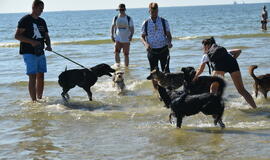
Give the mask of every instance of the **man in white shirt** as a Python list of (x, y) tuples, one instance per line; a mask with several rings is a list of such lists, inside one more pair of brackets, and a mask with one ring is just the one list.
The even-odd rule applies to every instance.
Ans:
[[(142, 33), (141, 38), (144, 45), (146, 49), (151, 71), (157, 67), (158, 67), (159, 60), (161, 65), (161, 70), (165, 72), (170, 72), (169, 69), (169, 48), (172, 48), (172, 42), (171, 44), (172, 38), (169, 26), (168, 21), (158, 16), (158, 4), (156, 3), (150, 3), (149, 5), (149, 9), (150, 17), (146, 20), (144, 22), (142, 26)], [(152, 81), (153, 85), (156, 90), (157, 88), (157, 82), (153, 80)]]
[(126, 9), (125, 4), (120, 4), (117, 10), (118, 12), (119, 10), (119, 14), (113, 18), (111, 29), (111, 38), (114, 43), (115, 41), (115, 61), (118, 67), (120, 66), (120, 54), (122, 48), (123, 50), (123, 51), (125, 59), (125, 66), (128, 67), (129, 63), (129, 55), (130, 45), (130, 41), (132, 41), (132, 37), (134, 33), (134, 27), (132, 18), (125, 13)]

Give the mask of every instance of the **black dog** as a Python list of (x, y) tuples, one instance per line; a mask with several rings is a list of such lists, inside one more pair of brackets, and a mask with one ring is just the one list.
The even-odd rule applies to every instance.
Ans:
[(104, 75), (113, 76), (109, 73), (112, 73), (116, 71), (113, 69), (108, 65), (103, 63), (95, 66), (89, 69), (79, 69), (67, 70), (63, 72), (59, 75), (59, 79), (58, 81), (59, 85), (63, 88), (63, 92), (61, 94), (65, 102), (66, 101), (67, 102), (69, 98), (68, 92), (70, 89), (75, 87), (76, 85), (82, 88), (87, 92), (89, 100), (92, 101), (92, 93), (90, 89), (90, 87), (94, 85), (97, 81), (98, 77), (100, 77)]
[(192, 67), (184, 67), (180, 70), (182, 70), (184, 74), (184, 89), (187, 93), (192, 94), (200, 94), (210, 92), (210, 88), (212, 84), (212, 83), (216, 82), (219, 84), (217, 94), (219, 94), (221, 97), (223, 94), (223, 92), (226, 85), (224, 80), (222, 78), (215, 76), (199, 76), (194, 82), (193, 79), (196, 73), (195, 69)]
[(158, 86), (158, 91), (160, 95), (160, 96), (167, 107), (171, 108), (172, 112), (170, 115), (170, 122), (172, 114), (176, 117), (177, 121), (176, 126), (181, 129), (182, 119), (186, 116), (190, 116), (196, 114), (200, 112), (204, 113), (206, 115), (212, 115), (214, 119), (214, 123), (215, 125), (219, 124), (221, 128), (225, 128), (225, 126), (223, 122), (222, 121), (222, 117), (224, 110), (224, 106), (221, 95), (210, 93), (205, 93), (193, 95), (188, 94), (187, 92), (183, 91), (177, 94), (173, 93), (173, 94), (168, 90), (160, 86)]
[[(214, 119), (214, 123), (215, 125), (219, 124), (221, 128), (226, 127), (222, 121), (222, 117), (224, 110), (224, 104), (222, 100), (222, 97), (225, 86), (224, 80), (218, 77), (203, 76), (199, 77), (196, 81), (192, 81), (194, 77), (196, 72), (193, 67), (186, 67), (182, 69), (184, 76), (184, 91), (178, 91), (168, 90), (158, 85), (158, 91), (162, 100), (164, 101), (165, 105), (169, 108), (171, 108), (172, 112), (170, 115), (170, 122), (173, 114), (177, 119), (177, 127), (181, 127), (183, 117), (193, 115), (201, 112), (207, 115), (212, 115)], [(218, 82), (219, 84), (218, 92), (216, 94), (212, 93), (209, 93), (210, 87), (213, 82)]]

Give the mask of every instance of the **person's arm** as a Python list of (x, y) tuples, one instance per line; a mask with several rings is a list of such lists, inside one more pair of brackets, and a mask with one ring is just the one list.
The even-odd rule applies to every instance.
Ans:
[(146, 35), (144, 34), (142, 34), (141, 37), (142, 42), (144, 45), (147, 51), (148, 50), (151, 48), (149, 44), (146, 40)]
[(129, 39), (129, 41), (132, 41), (132, 39), (134, 32), (134, 26), (130, 26), (132, 27), (129, 27), (131, 33)]
[(198, 69), (197, 68), (196, 73), (193, 79), (194, 82), (204, 70), (205, 68), (206, 63), (202, 63)]
[(166, 34), (168, 42), (168, 47), (171, 48), (172, 48), (173, 44), (172, 46), (172, 36), (170, 32), (168, 31), (166, 31)]
[(129, 26), (130, 24), (129, 28), (130, 32), (129, 41), (132, 41), (132, 39), (134, 32), (134, 24), (132, 18), (130, 18), (130, 20), (129, 24), (130, 22)]
[(23, 28), (17, 28), (15, 35), (15, 39), (16, 39), (22, 42), (30, 44), (34, 47), (40, 45), (41, 45), (40, 42), (26, 37), (24, 36), (23, 35), (24, 31), (25, 33), (25, 29)]
[(167, 20), (165, 20), (166, 33), (165, 33), (167, 37), (168, 43), (168, 47), (171, 48), (172, 48), (173, 44), (172, 46), (172, 36), (170, 30), (169, 24)]
[(52, 51), (51, 44), (50, 36), (49, 36), (48, 32), (45, 32), (45, 42), (46, 46), (45, 50)]
[(115, 41), (114, 35), (115, 31), (115, 24), (112, 24), (111, 29), (111, 39), (114, 43)]
[(237, 58), (238, 58), (238, 57), (241, 53), (242, 52), (241, 49), (233, 49), (229, 51), (231, 53), (232, 57)]
[(152, 48), (150, 46), (146, 39), (145, 27), (146, 23), (145, 25), (146, 21), (145, 20), (142, 26), (141, 33), (142, 33), (141, 36), (141, 40), (144, 45), (147, 51), (148, 50)]

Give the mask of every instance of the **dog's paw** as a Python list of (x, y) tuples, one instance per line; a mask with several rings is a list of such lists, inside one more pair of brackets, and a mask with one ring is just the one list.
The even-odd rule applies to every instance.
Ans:
[(219, 122), (219, 124), (222, 130), (223, 129), (225, 128), (225, 124), (223, 122)]

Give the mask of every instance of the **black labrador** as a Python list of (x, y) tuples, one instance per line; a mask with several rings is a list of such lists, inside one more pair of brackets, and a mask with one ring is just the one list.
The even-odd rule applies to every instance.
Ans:
[(192, 94), (200, 94), (208, 92), (210, 92), (210, 88), (212, 84), (212, 83), (217, 82), (218, 84), (218, 86), (217, 95), (218, 93), (221, 97), (223, 94), (223, 92), (226, 85), (224, 80), (222, 78), (215, 76), (199, 76), (194, 82), (193, 79), (196, 73), (195, 69), (192, 67), (184, 67), (181, 69), (184, 75), (183, 77), (184, 81), (184, 89), (187, 93)]
[(108, 64), (102, 63), (103, 64), (99, 64), (89, 69), (79, 69), (67, 70), (61, 73), (58, 78), (59, 78), (58, 82), (61, 87), (62, 87), (63, 91), (61, 94), (65, 102), (67, 102), (70, 97), (69, 98), (68, 92), (70, 89), (75, 87), (76, 85), (82, 88), (87, 92), (89, 100), (92, 101), (92, 93), (90, 89), (90, 87), (94, 85), (97, 82), (98, 78), (104, 75), (112, 76), (111, 73), (115, 72), (115, 70), (111, 68)]
[[(171, 108), (172, 112), (170, 115), (170, 122), (172, 116), (175, 116), (177, 120), (177, 127), (181, 127), (183, 117), (192, 115), (196, 114), (200, 112), (204, 113), (206, 115), (212, 115), (214, 119), (214, 123), (215, 125), (219, 124), (221, 128), (226, 127), (222, 121), (222, 117), (224, 110), (224, 105), (222, 97), (225, 86), (224, 80), (218, 77), (203, 76), (199, 77), (196, 81), (192, 81), (194, 77), (196, 72), (193, 67), (183, 67), (182, 70), (184, 74), (184, 90), (180, 91), (168, 90), (158, 85), (158, 91), (162, 100), (165, 104), (166, 107)], [(210, 87), (213, 82), (218, 82), (219, 84), (218, 93), (209, 93)]]
[(204, 113), (206, 115), (211, 115), (214, 119), (214, 123), (215, 125), (219, 124), (221, 128), (225, 128), (225, 124), (222, 121), (222, 117), (224, 110), (224, 104), (222, 98), (219, 94), (209, 93), (204, 93), (200, 94), (192, 95), (184, 91), (181, 91), (176, 94), (160, 86), (158, 86), (158, 91), (160, 95), (161, 98), (167, 107), (171, 108), (172, 112), (169, 117), (171, 123), (171, 116), (175, 116), (177, 120), (176, 125), (179, 128), (181, 128), (182, 120), (185, 116), (189, 116), (194, 115), (200, 112)]

